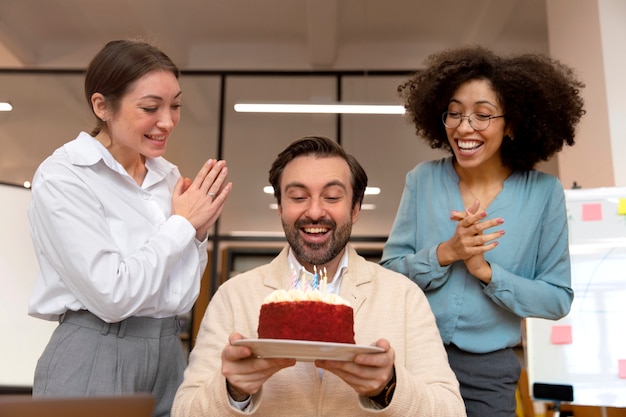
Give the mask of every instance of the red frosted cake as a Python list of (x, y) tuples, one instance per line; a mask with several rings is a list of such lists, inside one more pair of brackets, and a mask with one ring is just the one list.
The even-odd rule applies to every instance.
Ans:
[(336, 295), (323, 293), (317, 290), (302, 291), (293, 289), (288, 291), (282, 290), (275, 291), (266, 298), (261, 307), (258, 330), (259, 339), (285, 339), (343, 343), (355, 344), (353, 310), (347, 301)]

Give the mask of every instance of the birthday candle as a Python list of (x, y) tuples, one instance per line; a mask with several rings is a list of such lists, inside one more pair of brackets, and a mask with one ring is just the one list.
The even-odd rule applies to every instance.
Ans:
[(314, 271), (312, 287), (314, 289), (318, 289), (319, 277), (317, 270), (316, 265), (314, 265)]
[(322, 286), (321, 291), (325, 293), (326, 292), (327, 280), (327, 272), (326, 267), (323, 268), (322, 279)]
[(293, 265), (291, 263), (290, 265), (290, 270), (291, 278), (290, 287), (293, 289), (297, 288), (296, 287), (297, 273)]

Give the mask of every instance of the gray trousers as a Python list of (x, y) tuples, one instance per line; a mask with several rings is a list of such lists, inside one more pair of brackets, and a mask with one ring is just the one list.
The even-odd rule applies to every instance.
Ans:
[(169, 417), (174, 396), (182, 380), (187, 361), (177, 332), (179, 326), (177, 317), (159, 319), (144, 317), (132, 317), (121, 322), (110, 324), (83, 310), (78, 312), (68, 312), (61, 317), (60, 321), (36, 366), (33, 388), (33, 396), (61, 397), (111, 395), (144, 392), (152, 393), (156, 400), (155, 417)]
[(516, 390), (521, 370), (520, 362), (511, 348), (483, 354), (476, 354), (463, 351), (451, 344), (446, 347), (449, 362), (459, 381), (461, 393), (466, 407), (467, 417), (516, 417)]

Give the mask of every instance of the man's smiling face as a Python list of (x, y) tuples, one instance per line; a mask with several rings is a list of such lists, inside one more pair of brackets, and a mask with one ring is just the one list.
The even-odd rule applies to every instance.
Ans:
[(347, 162), (339, 157), (318, 157), (310, 155), (296, 157), (285, 166), (281, 179), (281, 202), (279, 212), (286, 237), (299, 262), (309, 270), (315, 265), (319, 268), (334, 260), (338, 261), (350, 237), (353, 223), (357, 221), (359, 209), (357, 205), (352, 209), (352, 197), (351, 174)]

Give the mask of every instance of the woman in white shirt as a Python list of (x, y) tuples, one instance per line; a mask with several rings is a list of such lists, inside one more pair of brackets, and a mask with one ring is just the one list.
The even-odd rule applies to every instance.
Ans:
[(207, 263), (207, 233), (220, 214), (232, 187), (226, 180), (226, 162), (208, 159), (193, 180), (181, 177), (177, 167), (163, 158), (168, 140), (180, 119), (181, 93), (178, 81), (179, 69), (163, 52), (142, 41), (110, 41), (93, 59), (86, 72), (85, 95), (98, 122), (90, 134), (84, 132), (58, 149), (41, 164), (34, 177), (28, 215), (32, 238), (41, 270), (29, 306), (29, 315), (60, 322), (36, 367), (33, 396), (103, 395), (150, 391), (158, 399), (154, 416), (168, 416), (176, 389), (182, 380), (186, 359), (178, 335), (178, 315), (191, 309), (199, 293), (201, 277)]

